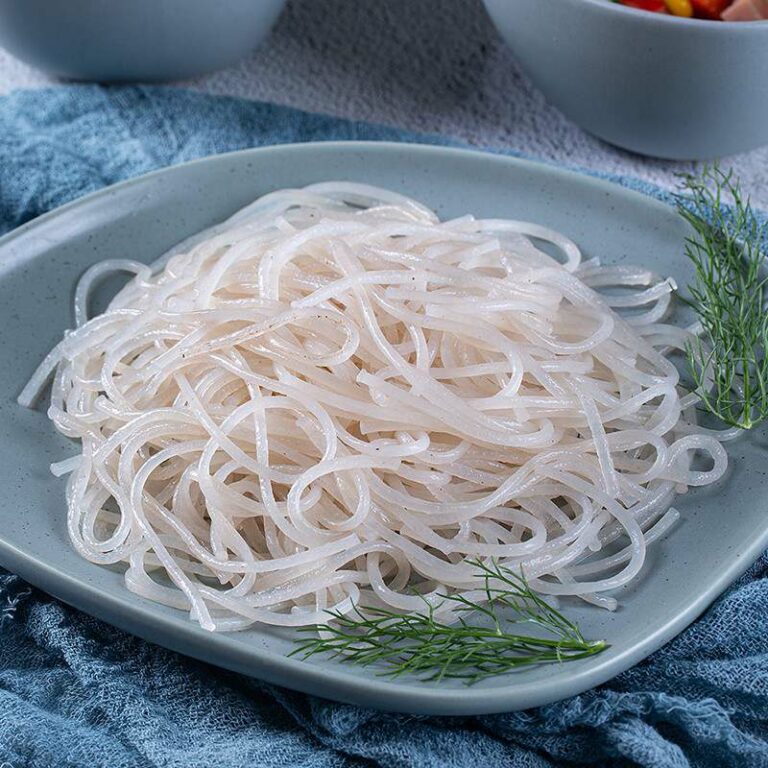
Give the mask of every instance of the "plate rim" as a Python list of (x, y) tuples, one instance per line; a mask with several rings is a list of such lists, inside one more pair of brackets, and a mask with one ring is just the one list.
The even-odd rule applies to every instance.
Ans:
[[(266, 682), (315, 695), (327, 691), (327, 698), (382, 710), (417, 714), (462, 716), (500, 713), (546, 705), (581, 693), (606, 682), (651, 654), (688, 626), (768, 548), (768, 523), (713, 581), (672, 620), (615, 655), (606, 656), (598, 666), (574, 671), (569, 677), (556, 676), (543, 680), (517, 684), (511, 675), (508, 685), (491, 688), (443, 688), (412, 682), (392, 682), (371, 672), (370, 677), (351, 674), (342, 667), (326, 668), (261, 647), (243, 645), (232, 639), (237, 633), (211, 634), (191, 623), (181, 629), (177, 619), (151, 612), (127, 588), (118, 595), (98, 589), (22, 550), (5, 540), (0, 530), (0, 565), (43, 591), (84, 612), (143, 639), (211, 665), (226, 668)], [(626, 197), (638, 204), (668, 213), (672, 208), (665, 203), (621, 184), (549, 163), (499, 153), (439, 145), (388, 141), (320, 141), (269, 145), (216, 154), (161, 168), (96, 190), (42, 214), (0, 237), (0, 275), (31, 258), (11, 248), (10, 259), (3, 253), (14, 241), (59, 218), (111, 195), (189, 167), (229, 161), (255, 160), (267, 154), (299, 154), (311, 152), (411, 153), (463, 157), (497, 163), (536, 174), (548, 174)], [(212, 662), (205, 648), (216, 647), (218, 660)]]

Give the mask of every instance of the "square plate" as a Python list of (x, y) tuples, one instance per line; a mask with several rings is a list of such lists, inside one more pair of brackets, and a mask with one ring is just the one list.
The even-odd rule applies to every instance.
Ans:
[(644, 265), (685, 285), (692, 273), (682, 250), (687, 227), (672, 209), (652, 199), (612, 184), (534, 163), (477, 152), (405, 144), (327, 143), (271, 147), (218, 156), (167, 169), (111, 187), (47, 214), (0, 240), (0, 457), (0, 564), (67, 603), (146, 639), (185, 654), (277, 684), (342, 701), (412, 713), (464, 715), (524, 709), (568, 697), (603, 682), (641, 660), (693, 621), (768, 545), (768, 485), (765, 432), (753, 433), (727, 445), (732, 462), (727, 479), (676, 499), (682, 518), (664, 540), (652, 546), (642, 576), (617, 594), (621, 606), (614, 614), (573, 600), (563, 606), (590, 639), (605, 638), (612, 648), (583, 661), (532, 668), (467, 686), (459, 682), (423, 683), (404, 677), (392, 681), (367, 670), (316, 657), (307, 662), (286, 657), (292, 646), (292, 633), (259, 627), (233, 634), (210, 634), (191, 622), (185, 613), (154, 604), (127, 591), (120, 570), (103, 568), (80, 559), (68, 542), (63, 480), (50, 475), (49, 464), (74, 453), (73, 444), (55, 432), (44, 412), (21, 409), (14, 400), (38, 363), (72, 323), (72, 297), (76, 280), (89, 265), (105, 258), (130, 258), (150, 262), (181, 239), (221, 220), (255, 198), (276, 189), (335, 179), (359, 181), (398, 190), (432, 206), (444, 218), (470, 212), (479, 216), (526, 219), (555, 228), (578, 242), (586, 257)]

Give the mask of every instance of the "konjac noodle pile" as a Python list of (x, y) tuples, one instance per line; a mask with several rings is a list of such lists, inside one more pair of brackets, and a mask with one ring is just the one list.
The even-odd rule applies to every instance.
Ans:
[[(155, 270), (135, 262), (105, 262), (87, 272), (76, 294), (76, 328), (52, 351), (19, 400), (30, 405), (55, 368), (49, 414), (59, 432), (80, 441), (81, 454), (54, 465), (54, 472), (68, 474), (68, 531), (79, 554), (97, 564), (125, 563), (127, 588), (151, 600), (186, 611), (207, 630), (235, 630), (257, 623), (294, 626), (326, 622), (328, 608), (344, 613), (371, 605), (422, 613), (430, 603), (445, 620), (457, 604), (440, 599), (447, 594), (479, 595), (478, 559), (523, 572), (532, 588), (546, 595), (574, 595), (611, 609), (617, 603), (609, 593), (638, 575), (649, 545), (675, 522), (674, 495), (717, 480), (726, 469), (726, 454), (716, 437), (694, 423), (695, 395), (680, 394), (676, 368), (666, 355), (683, 347), (691, 332), (663, 323), (675, 287), (644, 269), (583, 261), (576, 244), (556, 232), (531, 223), (465, 217), (443, 221), (423, 205), (389, 191), (335, 181), (267, 195), (220, 226), (194, 239)], [(88, 292), (103, 273), (116, 269), (136, 273), (103, 314), (87, 320)]]

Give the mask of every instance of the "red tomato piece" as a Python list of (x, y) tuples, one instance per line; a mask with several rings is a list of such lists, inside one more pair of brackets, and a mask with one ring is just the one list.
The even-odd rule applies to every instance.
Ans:
[(642, 11), (652, 11), (655, 13), (667, 13), (667, 7), (663, 0), (620, 0), (621, 4), (628, 6), (631, 8), (638, 8)]
[(719, 20), (723, 11), (731, 4), (732, 0), (691, 0), (694, 10), (694, 16), (715, 20)]
[(664, 0), (621, 0), (621, 4), (631, 7), (652, 12), (666, 13), (666, 6)]

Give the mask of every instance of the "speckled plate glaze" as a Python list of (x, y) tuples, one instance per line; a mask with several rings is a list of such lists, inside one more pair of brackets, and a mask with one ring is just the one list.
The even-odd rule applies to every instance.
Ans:
[(271, 190), (331, 179), (346, 179), (376, 184), (413, 195), (447, 217), (467, 213), (528, 219), (557, 228), (578, 242), (587, 256), (599, 256), (605, 261), (639, 263), (686, 282), (690, 271), (681, 250), (686, 228), (673, 211), (657, 201), (611, 184), (530, 162), (461, 150), (395, 144), (333, 143), (270, 147), (215, 157), (154, 173), (93, 194), (33, 221), (0, 241), (0, 489), (0, 564), (65, 602), (134, 634), (177, 651), (273, 683), (346, 702), (404, 712), (461, 715), (523, 709), (565, 698), (604, 682), (644, 658), (688, 625), (768, 546), (768, 485), (765, 432), (729, 444), (732, 471), (720, 485), (677, 498), (683, 520), (651, 550), (643, 577), (617, 595), (622, 606), (613, 614), (572, 601), (563, 606), (590, 638), (605, 638), (612, 646), (606, 653), (583, 661), (526, 670), (468, 687), (454, 681), (428, 685), (406, 677), (393, 681), (333, 661), (288, 659), (291, 634), (259, 628), (235, 634), (211, 635), (190, 622), (184, 613), (150, 603), (126, 591), (121, 573), (85, 562), (73, 552), (67, 540), (64, 482), (50, 475), (49, 462), (74, 454), (74, 445), (55, 433), (43, 412), (20, 409), (14, 400), (38, 362), (72, 322), (71, 303), (75, 282), (87, 266), (106, 257), (135, 258), (150, 262), (177, 241), (220, 220), (253, 199)]

